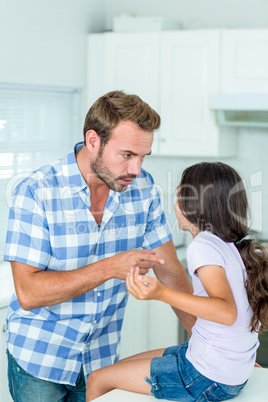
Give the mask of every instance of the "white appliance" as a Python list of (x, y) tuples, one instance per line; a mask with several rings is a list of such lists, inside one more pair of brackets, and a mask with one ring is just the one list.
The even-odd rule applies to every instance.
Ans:
[(252, 127), (268, 127), (268, 94), (248, 94), (245, 93), (241, 94), (224, 94), (212, 95), (210, 98), (210, 109), (215, 110), (218, 124), (225, 126)]

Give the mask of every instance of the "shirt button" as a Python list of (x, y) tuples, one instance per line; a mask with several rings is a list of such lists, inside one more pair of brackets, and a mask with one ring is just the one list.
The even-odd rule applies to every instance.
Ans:
[(97, 292), (97, 296), (100, 297), (101, 296), (101, 292)]
[(83, 347), (83, 351), (86, 351), (87, 349), (87, 345), (84, 345)]

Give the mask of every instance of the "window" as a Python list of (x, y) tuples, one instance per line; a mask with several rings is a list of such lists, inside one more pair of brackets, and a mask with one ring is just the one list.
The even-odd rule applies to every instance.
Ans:
[(4, 251), (8, 214), (12, 193), (16, 185), (32, 171), (63, 156), (72, 148), (78, 137), (78, 109), (80, 101), (80, 93), (79, 89), (4, 84), (0, 84), (0, 220), (1, 224), (0, 235), (0, 261), (2, 260)]

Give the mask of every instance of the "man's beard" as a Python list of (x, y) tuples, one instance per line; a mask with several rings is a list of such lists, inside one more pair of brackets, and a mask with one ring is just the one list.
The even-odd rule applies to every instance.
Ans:
[(119, 182), (120, 179), (126, 180), (130, 179), (134, 179), (137, 175), (120, 176), (116, 178), (115, 178), (113, 174), (110, 170), (103, 162), (102, 156), (103, 152), (103, 148), (100, 148), (100, 149), (96, 158), (94, 161), (91, 161), (90, 166), (95, 175), (105, 183), (108, 187), (114, 191), (118, 192), (122, 192), (126, 190), (127, 186)]

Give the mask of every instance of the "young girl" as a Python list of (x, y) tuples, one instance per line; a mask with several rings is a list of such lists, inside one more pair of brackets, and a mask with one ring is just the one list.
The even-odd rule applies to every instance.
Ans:
[(87, 401), (91, 401), (103, 394), (115, 388), (153, 395), (158, 399), (167, 399), (177, 401), (216, 401), (234, 398), (245, 385), (253, 369), (258, 345), (258, 333), (263, 328), (268, 326), (268, 264), (265, 250), (251, 239), (245, 239), (248, 233), (247, 218), (247, 201), (246, 194), (241, 178), (234, 169), (222, 163), (200, 163), (187, 168), (184, 172), (178, 188), (178, 201), (174, 204), (179, 227), (190, 232), (194, 238), (187, 250), (187, 258), (188, 268), (193, 280), (194, 295), (174, 291), (162, 285), (157, 279), (139, 275), (138, 270), (132, 270), (127, 277), (127, 286), (130, 293), (140, 300), (160, 300), (197, 317), (190, 340), (178, 346), (147, 352), (122, 360), (111, 366), (93, 372), (89, 377), (87, 385)]

